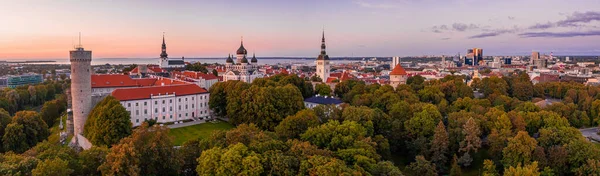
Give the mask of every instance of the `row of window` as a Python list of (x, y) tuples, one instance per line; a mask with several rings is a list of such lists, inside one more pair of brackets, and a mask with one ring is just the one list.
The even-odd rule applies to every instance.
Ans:
[[(158, 103), (158, 101), (155, 100), (154, 103), (156, 106)], [(129, 103), (128, 102), (127, 107), (131, 107), (131, 103)], [(201, 101), (204, 98), (202, 97), (207, 97), (205, 96), (200, 96)], [(164, 100), (162, 100), (162, 104), (164, 104), (167, 102)], [(171, 99), (169, 99), (169, 103), (172, 103), (173, 100)], [(138, 106), (140, 105), (137, 103), (135, 103), (136, 108)], [(144, 106), (147, 106), (147, 102), (144, 102)], [(194, 97), (191, 97), (191, 100), (194, 101)], [(180, 98), (178, 100), (180, 103), (182, 99)], [(188, 98), (185, 98), (185, 101), (188, 101)]]
[[(171, 105), (169, 108), (169, 112), (172, 112), (173, 111), (173, 107)], [(148, 114), (147, 109), (144, 109), (144, 115), (147, 115)], [(162, 112), (166, 112), (166, 107), (163, 107), (162, 110)], [(157, 108), (155, 108), (155, 113), (158, 113), (159, 111), (159, 109)], [(182, 106), (180, 105), (179, 104), (178, 110), (182, 110)], [(186, 103), (185, 107), (186, 111), (188, 109), (188, 105)], [(139, 110), (136, 110), (136, 115), (139, 115)], [(195, 104), (191, 104), (191, 108), (193, 109)], [(202, 102), (200, 105), (200, 108), (204, 107), (203, 106)], [(204, 106), (207, 106), (207, 103), (204, 103)]]
[[(203, 114), (208, 114), (207, 110), (203, 111), (200, 111), (201, 116)], [(165, 120), (166, 118), (166, 116), (162, 116), (162, 120)], [(185, 113), (185, 117), (188, 117), (189, 114), (187, 113)], [(172, 119), (173, 117), (173, 115), (169, 115), (169, 118)], [(139, 120), (141, 119), (136, 119), (136, 123), (139, 123)], [(182, 114), (177, 115), (179, 116), (180, 119), (182, 116)], [(158, 116), (157, 118), (156, 116), (154, 120), (158, 120)], [(147, 120), (147, 118), (144, 118), (144, 120)]]

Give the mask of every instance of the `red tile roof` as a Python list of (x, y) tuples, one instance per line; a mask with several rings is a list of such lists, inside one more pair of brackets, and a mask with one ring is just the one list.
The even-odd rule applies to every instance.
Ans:
[(161, 78), (157, 80), (156, 81), (154, 84), (156, 86), (160, 86), (173, 85), (190, 84), (183, 81), (167, 78)]
[(407, 74), (403, 67), (399, 64), (397, 64), (394, 69), (390, 72), (390, 75), (407, 75)]
[(107, 74), (103, 75), (93, 75), (92, 74), (91, 79), (92, 88), (115, 87), (133, 87), (138, 86), (138, 83), (127, 75)]
[(334, 77), (329, 77), (326, 81), (326, 83), (331, 83), (336, 80), (338, 80), (338, 78)]
[(180, 74), (182, 75), (189, 78), (198, 79), (202, 78), (203, 79), (207, 80), (218, 79), (215, 75), (211, 74), (206, 74), (201, 72), (185, 71), (184, 72)]
[(121, 101), (130, 100), (150, 99), (152, 95), (153, 96), (171, 94), (175, 94), (175, 96), (180, 96), (197, 94), (208, 93), (208, 91), (194, 84), (186, 84), (182, 85), (162, 86), (130, 88), (117, 89), (112, 92), (112, 96)]
[(139, 86), (153, 86), (157, 80), (157, 78), (141, 78), (137, 79), (132, 79), (136, 81)]

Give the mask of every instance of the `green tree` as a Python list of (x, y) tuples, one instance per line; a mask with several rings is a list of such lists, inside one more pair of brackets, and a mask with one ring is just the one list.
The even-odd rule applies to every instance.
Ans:
[(435, 122), (440, 121), (442, 117), (440, 113), (434, 105), (428, 104), (419, 112), (414, 113), (413, 117), (405, 122), (405, 128), (407, 132), (411, 135), (415, 137), (421, 136), (422, 137), (428, 137), (434, 134), (435, 126)]
[(98, 103), (90, 113), (84, 127), (84, 135), (88, 140), (95, 145), (110, 146), (119, 142), (123, 138), (129, 136), (131, 133), (132, 124), (130, 120), (130, 114), (120, 103), (120, 101), (111, 96), (108, 96)]
[(302, 139), (308, 141), (312, 144), (335, 151), (338, 149), (342, 149), (346, 148), (350, 146), (359, 138), (366, 136), (367, 132), (365, 128), (354, 121), (345, 121), (341, 124), (337, 121), (330, 121), (314, 128), (309, 128), (304, 134), (300, 135)]
[[(522, 164), (530, 164), (533, 156), (533, 152), (537, 146), (537, 141), (529, 136), (527, 132), (521, 131), (514, 137), (510, 139), (509, 137), (507, 146), (503, 150), (503, 159), (502, 161), (505, 167), (513, 167)], [(537, 162), (536, 165), (535, 163), (537, 170)]]
[(330, 96), (332, 91), (331, 90), (330, 86), (324, 83), (320, 83), (315, 85), (315, 93), (323, 96)]
[(34, 157), (25, 155), (22, 155), (16, 154), (12, 152), (8, 152), (6, 153), (0, 153), (0, 175), (26, 175), (32, 172), (32, 171), (38, 164), (39, 160)]
[(208, 71), (205, 66), (205, 65), (199, 62), (197, 62), (192, 64), (188, 64), (185, 66), (185, 70), (199, 72), (206, 73), (204, 74), (208, 73)]
[(504, 171), (504, 176), (539, 176), (540, 174), (537, 164), (537, 162), (533, 162), (533, 163), (523, 166), (520, 165), (522, 164), (517, 164), (519, 165), (515, 167), (511, 166)]
[(41, 162), (37, 165), (35, 169), (32, 170), (32, 175), (35, 176), (62, 176), (69, 175), (74, 172), (73, 169), (70, 169), (67, 161), (63, 161), (63, 160), (59, 158), (54, 158), (56, 159), (51, 159), (45, 160)]
[(232, 94), (227, 97), (227, 113), (232, 123), (236, 124), (249, 123), (253, 123), (262, 129), (272, 130), (286, 117), (294, 114), (300, 110), (304, 109), (304, 100), (298, 88), (290, 84), (282, 87), (261, 87), (254, 85), (248, 89), (244, 90), (239, 94)]
[(424, 88), (424, 86), (425, 78), (419, 75), (415, 75), (417, 76), (412, 76), (408, 78), (406, 84), (410, 86), (415, 92), (417, 92), (422, 89)]
[(231, 146), (226, 149), (216, 148), (210, 149), (202, 153), (198, 160), (199, 165), (196, 169), (199, 175), (254, 175), (259, 176), (264, 170), (260, 162), (260, 155), (248, 149), (244, 144), (239, 143)]
[(574, 171), (576, 174), (581, 176), (585, 175), (592, 176), (596, 176), (600, 174), (600, 161), (593, 159), (588, 159), (586, 163), (582, 166), (578, 168)]
[[(11, 118), (8, 112), (3, 109), (0, 108), (0, 145), (3, 140), (4, 139), (2, 139), (5, 133), (5, 130), (9, 123), (10, 125), (12, 116)], [(3, 148), (4, 147), (0, 146), (0, 153), (3, 152)]]
[(487, 160), (484, 160), (483, 172), (482, 175), (485, 176), (499, 176), (499, 175), (496, 169), (496, 166), (492, 160), (485, 159)]
[(437, 126), (431, 144), (431, 152), (432, 154), (431, 161), (437, 165), (439, 171), (443, 171), (446, 163), (448, 159), (447, 157), (449, 150), (449, 141), (448, 134), (446, 130), (445, 126), (442, 121), (440, 121)]
[(4, 151), (13, 151), (17, 153), (21, 153), (25, 151), (29, 148), (29, 146), (26, 141), (27, 139), (25, 132), (24, 134), (24, 129), (23, 125), (18, 124), (14, 123), (11, 123), (6, 127), (4, 136), (3, 137), (3, 143)]
[(48, 101), (46, 102), (45, 102), (41, 110), (40, 115), (41, 117), (49, 127), (54, 125), (54, 121), (59, 117), (61, 112), (59, 112), (60, 109), (57, 101)]
[(79, 163), (81, 163), (81, 171), (80, 173), (84, 175), (101, 175), (101, 173), (98, 168), (106, 161), (106, 155), (108, 154), (109, 150), (109, 149), (105, 147), (100, 147), (94, 146), (87, 150), (83, 150), (83, 151), (79, 153)]
[(415, 161), (416, 162), (412, 162), (407, 168), (408, 169), (413, 173), (420, 175), (427, 176), (436, 176), (437, 174), (436, 166), (430, 162), (426, 160), (424, 156), (418, 155), (420, 156), (416, 156)]
[(462, 175), (462, 171), (460, 166), (458, 164), (458, 158), (456, 154), (454, 155), (453, 156), (451, 167), (451, 169), (449, 175), (454, 176), (458, 176)]
[(198, 164), (197, 158), (200, 157), (202, 150), (200, 147), (200, 144), (198, 140), (191, 140), (186, 142), (185, 142), (178, 151), (179, 155), (183, 162), (180, 170), (182, 175), (192, 176), (199, 175), (196, 171), (196, 166), (197, 168)]
[(47, 124), (40, 118), (39, 114), (33, 111), (21, 111), (16, 113), (11, 122), (17, 124), (22, 125), (23, 129), (22, 129), (25, 136), (25, 141), (29, 147), (35, 146), (39, 142), (43, 141), (48, 137), (50, 133)]
[(289, 116), (282, 120), (280, 124), (274, 129), (277, 135), (284, 139), (290, 139), (297, 138), (308, 129), (319, 125), (319, 120), (316, 115), (312, 110), (302, 110), (293, 115), (294, 116)]
[(112, 147), (110, 152), (106, 155), (106, 161), (99, 168), (103, 175), (174, 175), (179, 174), (179, 170), (181, 165), (181, 161), (177, 152), (173, 145), (173, 140), (168, 134), (170, 130), (166, 127), (156, 126), (150, 127), (145, 123), (135, 129), (132, 135), (124, 138), (117, 144)]

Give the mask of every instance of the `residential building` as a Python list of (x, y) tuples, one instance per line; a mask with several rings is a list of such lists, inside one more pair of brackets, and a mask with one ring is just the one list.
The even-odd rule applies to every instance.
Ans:
[(319, 105), (334, 105), (337, 107), (339, 107), (343, 102), (339, 99), (335, 98), (331, 96), (324, 96), (316, 95), (316, 96), (308, 98), (305, 99), (304, 102), (306, 108), (310, 108), (311, 109)]
[(129, 112), (133, 126), (139, 126), (146, 120), (154, 119), (159, 123), (168, 123), (211, 118), (210, 111), (208, 103), (209, 99), (209, 94), (207, 90), (202, 88), (195, 84), (183, 84), (181, 85), (157, 86), (147, 87), (123, 88), (114, 90), (111, 95), (120, 101), (121, 105)]

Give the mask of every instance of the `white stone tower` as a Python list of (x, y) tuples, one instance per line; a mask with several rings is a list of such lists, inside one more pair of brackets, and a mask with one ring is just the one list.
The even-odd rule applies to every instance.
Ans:
[(316, 61), (316, 69), (317, 76), (319, 76), (322, 80), (322, 82), (327, 82), (327, 80), (330, 75), (330, 67), (329, 58), (327, 54), (326, 53), (326, 48), (324, 34), (324, 30), (322, 36), (321, 52)]
[(70, 51), (71, 73), (71, 85), (72, 107), (73, 116), (74, 132), (75, 135), (79, 134), (83, 134), (84, 126), (91, 108), (91, 69), (92, 51), (86, 51), (82, 46), (80, 41), (79, 45), (75, 46), (75, 50)]

